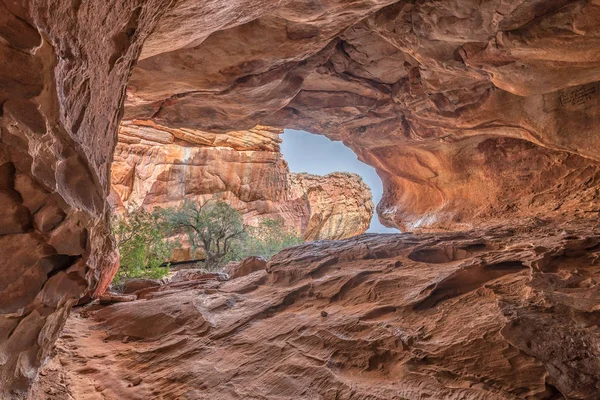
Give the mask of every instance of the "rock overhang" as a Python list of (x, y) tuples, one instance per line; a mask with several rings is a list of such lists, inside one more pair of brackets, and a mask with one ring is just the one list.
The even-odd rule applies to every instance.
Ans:
[[(138, 62), (130, 79), (124, 119), (149, 118), (166, 125), (199, 127), (216, 132), (251, 128), (257, 123), (305, 130), (345, 142), (366, 163), (376, 168), (387, 190), (378, 208), (382, 223), (403, 229), (461, 229), (529, 215), (590, 213), (593, 207), (577, 211), (577, 204), (588, 203), (573, 193), (590, 178), (596, 187), (596, 172), (581, 170), (598, 167), (599, 157), (600, 61), (597, 56), (599, 7), (596, 2), (580, 1), (485, 3), (458, 0), (449, 2), (361, 1), (342, 4), (338, 2), (284, 2), (256, 14), (252, 20), (239, 21), (188, 43), (160, 51), (159, 40), (168, 34), (158, 29), (145, 44), (154, 50)], [(553, 189), (564, 176), (576, 176), (570, 188)], [(551, 205), (539, 200), (540, 193), (556, 191)], [(587, 191), (585, 199), (596, 196)]]
[[(32, 380), (77, 298), (99, 292), (109, 283), (117, 261), (108, 226), (109, 213), (106, 200), (119, 121), (142, 117), (177, 128), (191, 125), (218, 132), (250, 128), (257, 124), (304, 129), (342, 141), (379, 172), (386, 190), (379, 211), (387, 225), (409, 228), (454, 230), (501, 221), (508, 223), (529, 217), (598, 220), (600, 71), (598, 52), (600, 5), (597, 0), (499, 1), (452, 0), (448, 1), (235, 0), (230, 2), (185, 0), (37, 1), (7, 0), (0, 3), (1, 69), (0, 193), (9, 205), (0, 210), (4, 231), (0, 248), (19, 262), (5, 258), (6, 280), (0, 292), (7, 310), (0, 321), (1, 354), (0, 381), (3, 391), (23, 391)], [(10, 250), (19, 242), (26, 257)]]

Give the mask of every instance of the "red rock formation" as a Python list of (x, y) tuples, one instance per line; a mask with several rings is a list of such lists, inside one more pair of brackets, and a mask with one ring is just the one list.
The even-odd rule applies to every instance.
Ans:
[[(145, 121), (137, 121), (136, 124), (124, 124), (121, 129), (112, 170), (112, 185), (119, 198), (116, 204), (123, 206), (134, 204), (148, 208), (179, 206), (185, 198), (202, 203), (215, 196), (223, 199), (244, 214), (245, 223), (256, 226), (265, 218), (282, 218), (286, 225), (308, 240), (321, 239), (342, 239), (363, 233), (368, 229), (374, 210), (370, 190), (358, 175), (345, 173), (330, 174), (324, 177), (312, 175), (290, 173), (280, 151), (280, 129), (257, 127), (247, 131), (233, 131), (226, 134), (214, 134), (197, 130), (167, 128)], [(182, 259), (189, 256), (189, 249), (181, 249)]]
[(255, 256), (251, 256), (243, 260), (238, 263), (232, 263), (234, 265), (227, 269), (225, 271), (231, 279), (241, 278), (255, 272), (260, 271), (266, 270), (267, 262), (264, 258)]
[[(410, 229), (459, 229), (504, 220), (510, 223), (532, 215), (598, 220), (600, 109), (599, 0), (444, 0), (405, 1), (385, 0), (233, 0), (229, 1), (167, 0), (93, 0), (81, 1), (5, 0), (0, 3), (0, 185), (0, 248), (3, 279), (0, 284), (0, 396), (11, 398), (26, 389), (51, 346), (72, 304), (80, 297), (97, 292), (114, 272), (115, 257), (107, 223), (110, 167), (120, 120), (142, 118), (177, 129), (189, 127), (212, 132), (252, 128), (258, 124), (304, 129), (341, 140), (378, 171), (386, 189), (378, 210), (384, 223)], [(595, 359), (545, 333), (548, 319), (577, 343), (580, 325), (562, 325), (560, 318), (580, 323), (594, 311), (586, 306), (565, 316), (563, 304), (542, 316), (525, 304), (524, 319), (533, 347), (511, 338), (511, 344), (544, 364), (553, 385), (571, 397), (586, 398)], [(550, 356), (537, 338), (560, 344), (576, 356), (568, 362), (562, 349)], [(561, 378), (556, 371), (569, 371), (575, 364), (582, 373), (581, 383), (568, 372)], [(419, 388), (428, 386), (428, 376), (443, 370), (423, 369)], [(493, 382), (477, 387), (463, 381), (471, 390), (486, 390)], [(437, 379), (452, 380), (452, 370)]]
[(108, 400), (150, 398), (272, 399), (330, 398), (359, 399), (561, 399), (595, 399), (600, 390), (597, 315), (599, 292), (600, 229), (589, 225), (556, 227), (547, 221), (538, 221), (536, 226), (497, 227), (486, 231), (428, 235), (366, 235), (340, 242), (325, 241), (302, 245), (279, 253), (269, 264), (269, 272), (259, 271), (231, 281), (205, 280), (187, 288), (163, 286), (146, 300), (109, 306), (90, 313), (87, 319), (71, 316), (55, 357), (32, 392), (32, 399), (58, 399), (96, 395)]
[(302, 225), (304, 237), (309, 240), (328, 239), (342, 239), (361, 234), (367, 230), (373, 213), (373, 206), (370, 190), (359, 175), (348, 173), (332, 173), (322, 177), (315, 174), (290, 174), (292, 198), (305, 198), (308, 202), (309, 213)]
[[(341, 140), (378, 171), (386, 189), (378, 209), (382, 223), (404, 229), (462, 229), (505, 219), (518, 219), (528, 215), (597, 213), (597, 193), (600, 138), (600, 60), (598, 56), (600, 7), (597, 1), (489, 1), (484, 4), (469, 0), (407, 2), (367, 0), (347, 3), (333, 2), (289, 2), (257, 19), (169, 49), (169, 53), (152, 52), (138, 64), (130, 82), (125, 118), (150, 117), (166, 125), (195, 126), (217, 130), (246, 127), (259, 123), (303, 129)], [(567, 176), (570, 187), (559, 186)], [(168, 78), (177, 74), (176, 85)]]
[[(134, 14), (135, 2), (105, 11), (106, 2), (81, 2), (9, 1), (0, 2), (0, 205), (0, 330), (0, 398), (14, 398), (27, 388), (36, 375), (41, 362), (48, 356), (72, 305), (96, 291), (98, 282), (115, 271), (110, 268), (116, 257), (107, 225), (106, 197), (108, 190), (108, 175), (123, 98), (123, 90), (141, 47), (166, 1), (138, 1), (139, 10)], [(134, 38), (121, 34), (134, 15), (139, 26)], [(99, 15), (103, 16), (102, 26), (98, 25)]]

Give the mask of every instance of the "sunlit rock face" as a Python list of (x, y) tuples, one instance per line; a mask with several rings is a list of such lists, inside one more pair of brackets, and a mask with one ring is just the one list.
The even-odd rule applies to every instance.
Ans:
[[(322, 176), (291, 173), (280, 152), (282, 130), (259, 126), (249, 130), (215, 134), (187, 128), (176, 129), (164, 127), (148, 121), (122, 124), (112, 167), (112, 186), (115, 192), (114, 201), (117, 210), (135, 205), (150, 209), (157, 207), (177, 207), (187, 200), (202, 203), (214, 198), (224, 200), (242, 213), (246, 223), (254, 227), (266, 219), (282, 219), (287, 228), (308, 240), (323, 239), (341, 239), (364, 233), (369, 227), (374, 208), (369, 187), (355, 174), (339, 173)], [(195, 258), (186, 247), (177, 251), (176, 261)]]
[(282, 251), (262, 270), (224, 282), (217, 277), (170, 284), (145, 291), (144, 300), (118, 304), (70, 318), (56, 354), (33, 390), (33, 399), (56, 400), (97, 396), (109, 400), (157, 398), (174, 399), (341, 399), (374, 400), (405, 399), (530, 400), (595, 399), (600, 391), (600, 341), (597, 325), (600, 230), (590, 225), (555, 226), (539, 219), (535, 225), (491, 228), (484, 231), (437, 234), (364, 235), (339, 242), (319, 241)]
[(303, 223), (304, 236), (309, 240), (330, 239), (343, 239), (363, 233), (368, 229), (374, 208), (370, 189), (363, 181), (361, 177), (352, 173), (333, 173), (323, 176), (299, 173), (292, 173), (290, 177), (291, 181), (290, 190), (293, 198), (301, 198), (308, 202), (309, 214)]

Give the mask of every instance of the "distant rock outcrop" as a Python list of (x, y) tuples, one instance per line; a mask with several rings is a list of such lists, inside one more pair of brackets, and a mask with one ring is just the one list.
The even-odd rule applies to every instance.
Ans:
[[(374, 210), (370, 189), (357, 174), (335, 173), (324, 176), (290, 173), (280, 151), (280, 128), (258, 127), (245, 131), (234, 131), (223, 134), (214, 134), (191, 129), (172, 129), (147, 121), (122, 124), (112, 169), (113, 204), (118, 208), (134, 204), (148, 208), (177, 206), (187, 199), (203, 202), (215, 196), (226, 201), (243, 214), (245, 222), (255, 226), (267, 218), (282, 218), (287, 226), (308, 240), (321, 239), (342, 239), (363, 233), (368, 229)], [(176, 250), (177, 261), (194, 258), (186, 247)]]
[(303, 224), (303, 231), (304, 237), (311, 240), (322, 239), (342, 239), (364, 233), (369, 226), (371, 217), (373, 213), (373, 205), (371, 192), (369, 188), (363, 181), (361, 177), (353, 173), (342, 173), (338, 172), (322, 176), (300, 173), (292, 173), (290, 177), (292, 198), (306, 198), (309, 206), (309, 212), (308, 217)]

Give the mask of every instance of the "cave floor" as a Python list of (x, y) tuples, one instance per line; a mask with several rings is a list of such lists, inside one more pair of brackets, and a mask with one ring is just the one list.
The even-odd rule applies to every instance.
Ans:
[(426, 234), (363, 235), (343, 241), (319, 241), (287, 249), (272, 258), (266, 270), (224, 282), (208, 278), (169, 284), (139, 293), (136, 301), (76, 309), (69, 317), (52, 359), (46, 364), (30, 393), (30, 399), (48, 400), (71, 399), (354, 399), (594, 399), (600, 391), (600, 316), (600, 226), (590, 223), (559, 225), (538, 220), (534, 225), (490, 228), (484, 231)]

